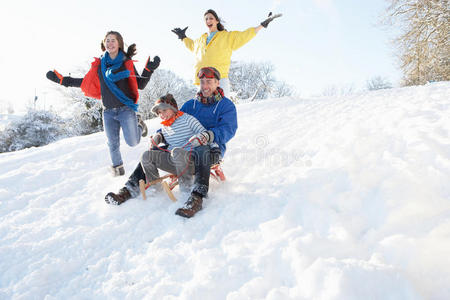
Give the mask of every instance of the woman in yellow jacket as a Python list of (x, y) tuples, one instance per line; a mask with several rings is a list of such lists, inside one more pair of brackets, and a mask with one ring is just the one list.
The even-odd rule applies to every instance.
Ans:
[(202, 67), (214, 67), (219, 70), (221, 75), (220, 86), (223, 90), (226, 97), (229, 97), (230, 87), (228, 76), (231, 60), (232, 52), (238, 49), (252, 39), (262, 27), (267, 28), (268, 24), (275, 18), (281, 16), (281, 14), (270, 16), (258, 26), (249, 28), (244, 31), (226, 31), (220, 19), (214, 10), (210, 9), (204, 13), (205, 23), (209, 30), (209, 33), (205, 33), (197, 39), (193, 40), (187, 37), (185, 33), (188, 27), (183, 29), (177, 28), (172, 30), (183, 42), (186, 47), (196, 55), (195, 75), (195, 84), (199, 86), (199, 80), (197, 74)]

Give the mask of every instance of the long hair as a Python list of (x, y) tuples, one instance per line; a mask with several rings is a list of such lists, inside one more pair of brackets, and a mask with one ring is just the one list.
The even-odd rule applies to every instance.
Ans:
[(220, 23), (217, 24), (217, 28), (219, 32), (220, 31), (226, 30), (221, 22), (223, 21), (220, 19), (215, 11), (211, 9), (209, 9), (204, 13), (204, 17), (205, 16), (210, 13), (211, 14), (213, 15), (215, 19)]
[(103, 52), (106, 51), (106, 40), (107, 36), (111, 34), (115, 36), (118, 42), (119, 46), (119, 50), (123, 52), (127, 57), (131, 59), (135, 54), (136, 56), (136, 44), (134, 43), (129, 46), (126, 52), (125, 53), (124, 47), (124, 43), (122, 35), (119, 32), (115, 31), (108, 31), (105, 36), (104, 38), (101, 42), (101, 49)]

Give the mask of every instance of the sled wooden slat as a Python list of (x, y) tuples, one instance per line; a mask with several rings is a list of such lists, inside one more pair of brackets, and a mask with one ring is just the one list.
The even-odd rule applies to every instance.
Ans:
[(176, 202), (177, 200), (167, 182), (163, 181), (161, 183), (163, 187), (163, 188), (169, 197), (173, 202)]
[(145, 194), (146, 186), (145, 181), (142, 179), (140, 179), (139, 182), (139, 188), (142, 195), (143, 200), (146, 200), (146, 192)]

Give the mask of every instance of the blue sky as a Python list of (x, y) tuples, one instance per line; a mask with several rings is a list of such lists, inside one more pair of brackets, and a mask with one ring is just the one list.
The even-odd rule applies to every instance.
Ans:
[(187, 80), (192, 80), (194, 57), (170, 30), (175, 27), (189, 26), (187, 33), (188, 37), (196, 38), (206, 31), (202, 14), (209, 8), (215, 9), (224, 21), (227, 30), (244, 30), (258, 25), (270, 11), (284, 13), (283, 17), (272, 22), (267, 29), (261, 30), (255, 38), (233, 54), (232, 60), (253, 61), (269, 61), (275, 65), (277, 78), (291, 84), (301, 96), (320, 94), (326, 87), (352, 84), (357, 88), (363, 88), (367, 79), (376, 76), (386, 77), (395, 85), (401, 76), (389, 40), (392, 36), (376, 24), (386, 5), (384, 0), (368, 1), (346, 0), (292, 0), (234, 1), (90, 1), (82, 0), (77, 1), (10, 1), (1, 4), (0, 19), (4, 42), (0, 52), (1, 77), (2, 87), (0, 101), (11, 101), (18, 107), (33, 98), (35, 89), (40, 96), (54, 86), (44, 77), (47, 71), (54, 68), (64, 74), (73, 73), (81, 66), (86, 66), (92, 57), (101, 55), (99, 43), (108, 30), (116, 30), (122, 33), (127, 44), (136, 43), (138, 48), (137, 66), (140, 71), (148, 55), (159, 55), (162, 60), (161, 67), (171, 70)]

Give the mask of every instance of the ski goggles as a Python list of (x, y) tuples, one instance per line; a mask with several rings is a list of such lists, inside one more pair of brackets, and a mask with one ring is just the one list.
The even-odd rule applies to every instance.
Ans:
[(197, 75), (199, 79), (204, 78), (211, 78), (209, 79), (215, 78), (218, 80), (220, 80), (220, 74), (218, 70), (212, 67), (204, 67), (199, 70), (198, 75)]

